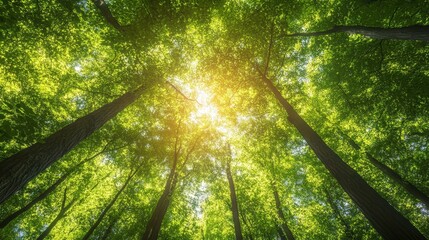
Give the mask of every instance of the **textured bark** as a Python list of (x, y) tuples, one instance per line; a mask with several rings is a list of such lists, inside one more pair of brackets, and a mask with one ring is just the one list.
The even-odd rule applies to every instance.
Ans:
[(265, 74), (260, 72), (263, 80), (287, 112), (288, 114), (288, 121), (295, 126), (298, 130), (317, 156), (345, 191), (357, 205), (372, 225), (384, 239), (426, 239), (423, 235), (404, 217), (372, 188), (358, 173), (344, 162), (321, 138), (298, 114), (277, 89), (270, 80), (266, 78)]
[[(423, 203), (429, 208), (429, 197), (415, 186), (403, 178), (391, 168), (381, 162), (370, 154), (369, 152), (365, 151), (365, 154), (369, 161), (377, 168), (381, 171), (392, 180), (396, 183), (403, 187), (408, 193), (412, 195)], [(344, 133), (340, 131), (342, 135), (346, 138), (347, 142), (355, 149), (359, 151), (361, 148), (356, 142), (347, 135)]]
[(47, 138), (42, 142), (34, 144), (31, 146), (0, 162), (0, 204), (8, 198), (17, 191), (21, 189), (31, 180), (68, 152), (73, 149), (76, 145), (89, 136), (126, 107), (135, 101), (143, 92), (143, 86), (136, 90), (127, 93), (112, 102), (107, 104), (91, 113), (79, 119), (56, 132)]
[(227, 162), (226, 171), (227, 177), (229, 185), (231, 202), (231, 208), (233, 216), (233, 220), (236, 240), (241, 240), (243, 239), (241, 227), (239, 217), (239, 212), (236, 194), (235, 188), (233, 180), (230, 166), (230, 162), (229, 161)]
[[(176, 171), (178, 159), (178, 151), (175, 151), (175, 154), (172, 169), (171, 167), (170, 173), (165, 186), (163, 193), (158, 201), (156, 206), (148, 223), (147, 224), (145, 231), (142, 237), (143, 240), (156, 240), (158, 236), (162, 223), (164, 217), (168, 209), (169, 205), (171, 201), (171, 197), (174, 191), (177, 181), (177, 175)], [(177, 147), (177, 140), (176, 145)]]
[(290, 34), (284, 35), (284, 37), (307, 36), (319, 36), (338, 33), (361, 34), (365, 36), (370, 38), (381, 39), (387, 39), (410, 40), (416, 40), (429, 41), (429, 26), (423, 26), (415, 25), (411, 26), (396, 28), (384, 28), (376, 27), (354, 26), (335, 26), (331, 29), (325, 31), (304, 33), (300, 33)]
[(89, 239), (92, 234), (99, 225), (107, 213), (110, 209), (115, 203), (121, 194), (127, 186), (132, 178), (137, 172), (139, 170), (135, 170), (134, 172), (130, 174), (123, 186), (121, 188), (111, 200), (109, 203), (103, 210), (99, 216), (96, 221), (87, 232), (83, 238), (81, 239), (85, 240)]
[(119, 24), (118, 20), (114, 17), (109, 8), (104, 0), (93, 0), (93, 2), (95, 5), (100, 11), (104, 19), (117, 30), (123, 33), (124, 32), (124, 28)]
[(44, 199), (52, 193), (61, 183), (67, 179), (67, 177), (79, 169), (82, 165), (98, 156), (106, 150), (107, 144), (104, 149), (100, 152), (84, 160), (77, 164), (73, 167), (65, 174), (61, 177), (53, 184), (47, 189), (29, 203), (20, 209), (6, 217), (5, 219), (0, 222), (0, 229), (5, 227), (12, 221), (23, 213), (30, 209), (33, 206)]
[(1, 221), (0, 225), (0, 229), (5, 227), (12, 221), (19, 216), (28, 210), (33, 206), (51, 194), (57, 187), (59, 185), (69, 176), (69, 172), (65, 174), (60, 178), (52, 185), (29, 203), (15, 212), (6, 217), (5, 219)]
[(281, 239), (290, 240), (295, 240), (295, 239), (292, 232), (288, 226), (287, 223), (286, 219), (283, 212), (282, 207), (277, 189), (274, 184), (272, 186), (277, 210), (278, 216), (281, 222), (279, 232)]
[(354, 234), (352, 228), (351, 228), (349, 223), (345, 220), (340, 210), (337, 205), (334, 201), (331, 195), (327, 189), (324, 189), (325, 194), (327, 198), (329, 204), (335, 215), (337, 219), (339, 219), (342, 224), (345, 228), (345, 239), (354, 239)]

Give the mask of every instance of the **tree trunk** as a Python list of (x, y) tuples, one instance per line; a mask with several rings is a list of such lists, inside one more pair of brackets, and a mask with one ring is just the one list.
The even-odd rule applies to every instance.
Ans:
[(298, 114), (282, 95), (268, 78), (266, 78), (265, 74), (261, 73), (262, 79), (273, 93), (277, 99), (288, 113), (288, 121), (295, 126), (312, 149), (317, 156), (350, 197), (357, 205), (372, 225), (384, 239), (426, 239), (423, 235), (404, 217), (384, 199), (354, 170), (343, 161), (321, 138)]
[(31, 146), (0, 162), (0, 203), (4, 202), (5, 200), (17, 191), (23, 188), (28, 182), (39, 174), (60, 158), (71, 150), (79, 143), (93, 133), (126, 107), (135, 101), (143, 92), (143, 86), (135, 90), (127, 93), (112, 102), (107, 104), (102, 107), (66, 126), (53, 134), (40, 143), (36, 143)]
[(113, 15), (104, 0), (93, 0), (93, 2), (98, 9), (100, 10), (102, 15), (107, 22), (120, 32), (124, 33), (124, 28), (121, 26), (117, 20)]
[(13, 213), (8, 216), (3, 220), (0, 223), (0, 229), (4, 228), (5, 227), (12, 221), (23, 213), (30, 209), (33, 206), (44, 199), (48, 196), (65, 180), (66, 180), (69, 175), (78, 170), (78, 168), (87, 162), (93, 159), (102, 153), (106, 150), (107, 144), (104, 149), (96, 154), (82, 161), (73, 167), (65, 174), (60, 178), (52, 185), (29, 203), (17, 211)]
[[(373, 165), (381, 171), (392, 180), (404, 188), (408, 193), (412, 195), (423, 203), (429, 208), (429, 197), (415, 186), (406, 180), (404, 179), (397, 173), (392, 169), (378, 160), (369, 153), (370, 152), (365, 151), (366, 156)], [(352, 147), (358, 151), (362, 148), (352, 139), (346, 134), (344, 133), (340, 130), (340, 133), (345, 137), (347, 141)]]
[(23, 213), (30, 209), (33, 206), (48, 196), (68, 177), (70, 173), (66, 173), (60, 178), (52, 185), (37, 197), (34, 199), (29, 203), (15, 212), (6, 217), (5, 219), (1, 221), (0, 225), (0, 229), (4, 228), (5, 227), (12, 221)]
[(119, 197), (121, 193), (122, 193), (129, 183), (133, 176), (137, 173), (138, 169), (131, 173), (130, 172), (130, 176), (129, 176), (124, 184), (114, 197), (105, 208), (101, 213), (96, 221), (91, 227), (82, 239), (85, 240), (89, 239), (92, 234), (101, 222), (107, 213), (110, 209), (115, 203)]
[(75, 198), (66, 205), (65, 203), (67, 198), (67, 193), (66, 188), (63, 195), (62, 205), (60, 211), (56, 217), (42, 233), (37, 239), (37, 240), (41, 240), (45, 238), (51, 231), (61, 219), (65, 217), (68, 210), (72, 207), (75, 202)]
[(279, 233), (282, 240), (295, 240), (295, 239), (292, 232), (288, 226), (283, 212), (282, 207), (277, 189), (274, 184), (272, 184), (273, 192), (275, 200), (278, 216), (281, 222), (280, 223)]
[(165, 186), (163, 193), (158, 201), (156, 206), (148, 223), (147, 224), (145, 231), (142, 238), (144, 240), (156, 240), (158, 236), (162, 223), (164, 217), (168, 209), (171, 199), (173, 193), (177, 182), (177, 175), (176, 170), (177, 166), (178, 156), (177, 151), (174, 158), (173, 166), (170, 171), (169, 177)]
[(235, 188), (231, 172), (230, 163), (230, 161), (227, 161), (226, 172), (229, 185), (231, 202), (232, 206), (231, 208), (232, 210), (234, 227), (235, 231), (236, 240), (243, 240), (242, 232), (239, 217), (239, 212)]
[[(60, 210), (57, 216), (44, 231), (37, 239), (38, 240), (44, 239), (50, 232), (60, 220), (66, 216), (69, 209), (79, 200), (79, 203), (83, 201), (85, 199), (75, 197), (67, 204), (66, 205), (67, 197), (67, 188), (65, 188), (62, 201)], [(94, 184), (89, 191), (91, 192), (93, 190), (106, 178), (111, 174), (109, 173), (103, 177)]]
[(345, 239), (354, 239), (354, 234), (352, 229), (349, 224), (344, 218), (334, 201), (331, 195), (327, 189), (325, 188), (323, 189), (327, 198), (329, 204), (335, 215), (340, 221), (345, 228)]
[(284, 35), (284, 37), (305, 36), (317, 36), (326, 35), (334, 33), (338, 33), (361, 34), (369, 38), (382, 39), (387, 39), (410, 40), (416, 40), (429, 41), (429, 26), (414, 25), (414, 26), (401, 27), (397, 28), (384, 28), (376, 27), (354, 26), (335, 26), (331, 29), (319, 32), (301, 33), (290, 34)]
[(107, 228), (104, 232), (102, 238), (101, 236), (101, 240), (106, 240), (109, 236), (111, 233), (114, 226), (119, 219), (120, 217), (120, 215), (117, 216), (112, 220), (111, 221)]

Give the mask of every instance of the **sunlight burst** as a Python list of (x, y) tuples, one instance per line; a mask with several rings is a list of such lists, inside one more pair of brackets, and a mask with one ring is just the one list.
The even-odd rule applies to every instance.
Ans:
[(211, 103), (211, 94), (203, 90), (197, 88), (196, 93), (196, 111), (190, 114), (191, 121), (196, 122), (194, 123), (203, 121), (208, 122), (213, 122), (217, 120), (218, 118), (218, 110), (216, 106)]

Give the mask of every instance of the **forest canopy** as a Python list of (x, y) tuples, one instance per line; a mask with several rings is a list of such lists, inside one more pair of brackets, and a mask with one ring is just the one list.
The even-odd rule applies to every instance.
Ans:
[(292, 0), (288, 1), (264, 0), (105, 0), (5, 0), (0, 5), (0, 239), (336, 239), (428, 239), (429, 235), (429, 5), (426, 0), (354, 0), (348, 1)]

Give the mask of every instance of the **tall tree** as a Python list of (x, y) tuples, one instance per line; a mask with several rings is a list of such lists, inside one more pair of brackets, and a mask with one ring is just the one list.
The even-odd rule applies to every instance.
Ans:
[(234, 183), (231, 171), (231, 163), (230, 165), (231, 160), (229, 158), (226, 163), (226, 173), (228, 181), (230, 193), (231, 206), (232, 216), (233, 214), (233, 219), (235, 234), (235, 238), (238, 240), (242, 240), (243, 238), (242, 232), (239, 215), (239, 211), (237, 197)]
[(258, 69), (263, 81), (283, 107), (288, 112), (288, 121), (295, 126), (315, 153), (332, 175), (358, 206), (366, 217), (377, 231), (386, 239), (395, 239), (399, 238), (410, 239), (424, 239), (423, 235), (404, 217), (382, 197), (354, 170), (343, 161), (322, 139), (299, 115), (289, 103), (282, 95), (267, 76)]
[[(77, 203), (78, 203), (82, 202), (85, 198), (85, 196), (80, 196), (78, 195), (74, 196), (67, 204), (67, 186), (64, 190), (62, 199), (60, 209), (58, 213), (54, 219), (48, 226), (39, 236), (36, 240), (41, 240), (47, 237), (52, 230), (58, 223), (58, 222), (64, 218), (68, 215), (70, 211), (69, 210)], [(102, 179), (97, 179), (96, 183), (89, 189), (89, 192), (93, 191), (100, 183), (110, 175), (110, 173), (100, 178)]]
[(120, 189), (111, 200), (108, 204), (102, 211), (97, 219), (91, 227), (87, 232), (82, 239), (89, 239), (92, 234), (101, 222), (112, 206), (114, 205), (121, 194), (128, 185), (131, 180), (138, 171), (140, 168), (139, 166), (137, 169), (131, 172), (130, 173), (127, 179), (123, 185)]
[(40, 235), (37, 239), (37, 240), (41, 240), (47, 237), (48, 235), (56, 225), (59, 221), (65, 217), (69, 209), (75, 204), (76, 200), (79, 200), (76, 198), (74, 198), (66, 204), (67, 200), (67, 189), (66, 187), (63, 194), (63, 198), (61, 204), (60, 210), (55, 218), (48, 226)]
[(338, 218), (344, 227), (345, 229), (345, 237), (348, 239), (352, 239), (354, 238), (354, 234), (352, 229), (350, 225), (344, 217), (339, 208), (337, 204), (335, 203), (333, 198), (331, 194), (327, 188), (324, 188), (323, 190), (326, 196), (328, 202), (336, 217), (337, 218)]
[(278, 216), (280, 220), (279, 233), (282, 240), (295, 240), (295, 239), (292, 232), (289, 227), (288, 228), (287, 222), (282, 209), (282, 203), (281, 205), (279, 194), (276, 187), (274, 183), (272, 183), (272, 189), (275, 201), (277, 212)]
[[(429, 208), (429, 197), (415, 186), (411, 183), (403, 178), (396, 172), (388, 166), (376, 159), (372, 154), (367, 151), (364, 152), (366, 156), (370, 162), (372, 164), (381, 171), (388, 177), (396, 183), (404, 188), (408, 193), (412, 195), (423, 203)], [(343, 132), (344, 131), (339, 130), (340, 133), (346, 140), (355, 150), (360, 151), (361, 147), (349, 136)]]
[(411, 26), (395, 28), (368, 27), (364, 26), (335, 26), (328, 30), (317, 32), (300, 33), (288, 34), (283, 35), (284, 37), (307, 36), (320, 36), (337, 33), (360, 34), (370, 38), (381, 39), (386, 39), (409, 40), (416, 40), (429, 41), (429, 26), (425, 26), (415, 25), (416, 26)]
[(71, 174), (75, 172), (86, 163), (90, 161), (106, 151), (106, 149), (109, 143), (105, 145), (105, 147), (101, 151), (90, 157), (81, 161), (70, 169), (62, 176), (56, 181), (48, 188), (44, 191), (42, 193), (20, 209), (9, 215), (0, 222), (0, 228), (4, 228), (6, 226), (12, 221), (28, 210), (33, 206), (47, 197), (53, 192), (54, 192), (57, 187), (68, 178)]
[(116, 18), (115, 18), (104, 0), (93, 0), (94, 5), (99, 9), (102, 15), (107, 22), (120, 32), (124, 34), (125, 30), (123, 26), (122, 27)]
[(0, 162), (0, 204), (8, 198), (17, 191), (21, 189), (31, 180), (71, 150), (78, 144), (102, 126), (126, 107), (135, 101), (147, 89), (144, 85), (135, 90), (127, 93), (100, 108), (77, 120), (54, 133), (42, 141), (22, 150), (19, 152)]
[(178, 177), (177, 168), (178, 163), (181, 153), (181, 145), (179, 142), (178, 129), (176, 134), (177, 134), (174, 146), (174, 151), (173, 160), (169, 175), (162, 194), (158, 201), (156, 206), (152, 213), (152, 215), (146, 226), (145, 232), (142, 237), (143, 240), (153, 240), (157, 239), (161, 228), (162, 222), (170, 204), (172, 196), (176, 186)]

